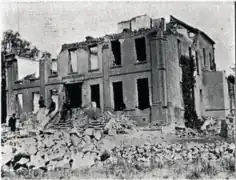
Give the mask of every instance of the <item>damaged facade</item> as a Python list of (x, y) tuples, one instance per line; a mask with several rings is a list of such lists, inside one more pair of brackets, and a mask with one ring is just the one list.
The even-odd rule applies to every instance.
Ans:
[(69, 98), (73, 107), (82, 107), (94, 100), (97, 105), (103, 111), (110, 110), (123, 111), (137, 121), (139, 125), (144, 125), (152, 122), (156, 122), (165, 125), (183, 118), (184, 110), (183, 98), (181, 85), (182, 81), (182, 70), (179, 62), (181, 55), (188, 56), (194, 56), (195, 66), (195, 82), (193, 94), (195, 101), (195, 108), (198, 116), (221, 116), (229, 113), (229, 98), (227, 81), (224, 72), (216, 70), (214, 51), (214, 41), (203, 32), (171, 16), (170, 22), (166, 23), (164, 18), (156, 19), (152, 19), (146, 15), (142, 15), (123, 22), (118, 23), (118, 33), (109, 35), (99, 38), (94, 38), (87, 36), (85, 41), (72, 44), (64, 44), (55, 62), (47, 57), (41, 59), (39, 65), (39, 78), (29, 78), (22, 81), (18, 81), (17, 72), (17, 59), (12, 55), (6, 56), (8, 65), (7, 72), (8, 75), (7, 110), (9, 116), (14, 112), (30, 112), (34, 110), (40, 92), (49, 106), (51, 96), (56, 100), (57, 108), (60, 109), (64, 100)]

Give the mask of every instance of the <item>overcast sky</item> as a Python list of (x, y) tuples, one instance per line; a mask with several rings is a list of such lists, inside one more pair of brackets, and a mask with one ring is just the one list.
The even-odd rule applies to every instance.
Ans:
[(206, 32), (216, 43), (215, 47), (216, 49), (215, 53), (217, 66), (219, 69), (228, 70), (234, 63), (234, 9), (233, 2), (195, 2), (197, 3), (189, 2), (137, 2), (76, 2), (74, 3), (70, 2), (30, 3), (22, 2), (18, 4), (11, 2), (3, 5), (3, 17), (2, 21), (3, 26), (3, 30), (11, 29), (15, 31), (19, 31), (22, 37), (38, 47), (39, 49), (46, 50), (52, 53), (53, 57), (56, 57), (60, 50), (62, 44), (67, 43), (77, 42), (85, 39), (85, 36), (89, 36), (98, 37), (107, 34), (117, 32), (117, 23), (121, 21), (126, 20), (138, 15), (146, 14), (152, 17), (165, 17), (168, 22), (170, 14), (182, 20), (190, 25), (194, 26)]

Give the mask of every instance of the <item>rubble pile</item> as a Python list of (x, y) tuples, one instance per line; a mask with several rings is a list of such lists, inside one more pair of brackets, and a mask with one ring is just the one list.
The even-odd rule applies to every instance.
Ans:
[(205, 117), (205, 120), (203, 125), (202, 125), (200, 133), (204, 136), (205, 135), (210, 135), (210, 136), (214, 135), (218, 135), (227, 134), (226, 136), (230, 138), (233, 138), (234, 136), (234, 116), (232, 115), (228, 115), (228, 116), (220, 118)]
[(229, 115), (225, 117), (216, 118), (210, 117), (203, 117), (203, 120), (204, 122), (200, 129), (201, 130), (194, 130), (190, 128), (188, 128), (184, 126), (177, 126), (177, 125), (173, 128), (176, 130), (174, 130), (176, 137), (184, 138), (185, 137), (192, 138), (210, 136), (219, 136), (217, 135), (227, 138), (234, 138), (234, 116), (230, 115)]
[(184, 126), (175, 126), (175, 133), (176, 137), (183, 138), (187, 137), (190, 138), (188, 137), (192, 138), (199, 137), (199, 136), (198, 132), (197, 132), (190, 128), (188, 128)]
[(152, 161), (154, 161), (162, 163), (170, 161), (180, 161), (183, 163), (188, 163), (193, 161), (199, 159), (207, 161), (221, 161), (223, 157), (230, 159), (234, 157), (235, 145), (232, 143), (221, 142), (219, 141), (213, 144), (208, 143), (202, 144), (197, 143), (175, 144), (164, 143), (158, 144), (159, 143), (151, 145), (147, 143), (143, 145), (139, 146), (135, 146), (117, 147), (113, 149), (113, 153), (116, 157), (118, 159), (124, 158), (128, 163), (136, 163), (149, 166)]
[(105, 127), (104, 128), (104, 132), (110, 134), (108, 135), (119, 134), (127, 134), (131, 132), (132, 131), (136, 131), (135, 126), (136, 128), (136, 122), (129, 119), (129, 117), (124, 115), (125, 114), (113, 114), (109, 112), (107, 112), (105, 121), (107, 122)]
[(135, 130), (136, 122), (129, 119), (129, 117), (121, 113), (112, 113), (109, 111), (103, 112), (105, 113), (100, 113), (98, 109), (97, 111), (95, 110), (92, 114), (91, 110), (87, 110), (87, 111), (80, 109), (75, 109), (74, 108), (73, 113), (71, 120), (75, 128), (80, 129), (85, 129), (89, 127), (94, 127), (95, 129), (98, 124), (100, 128), (104, 129), (105, 133), (111, 135), (117, 134), (128, 133), (131, 131)]
[(1, 169), (3, 174), (9, 174), (13, 175), (16, 173), (24, 171), (24, 172), (28, 172), (31, 170), (41, 170), (45, 172), (59, 168), (63, 168), (78, 169), (91, 166), (100, 161), (104, 161), (110, 157), (109, 149), (102, 146), (103, 144), (102, 135), (100, 132), (93, 129), (87, 129), (82, 133), (78, 133), (74, 128), (71, 132), (56, 131), (52, 130), (44, 131), (43, 134), (33, 137), (21, 138), (13, 138), (6, 141), (2, 143), (2, 154)]
[(26, 174), (33, 171), (41, 171), (45, 173), (59, 169), (68, 169), (73, 170), (87, 168), (107, 162), (114, 163), (119, 159), (123, 159), (129, 163), (147, 166), (150, 166), (153, 161), (161, 163), (172, 161), (179, 161), (183, 163), (189, 163), (197, 159), (216, 162), (220, 161), (224, 158), (232, 159), (234, 157), (235, 145), (231, 143), (217, 141), (213, 143), (206, 143), (202, 144), (198, 143), (188, 142), (184, 144), (178, 143), (170, 143), (164, 142), (152, 144), (150, 143), (146, 143), (142, 145), (133, 145), (117, 146), (113, 144), (99, 131), (92, 128), (88, 128), (82, 133), (73, 128), (70, 132), (50, 130), (44, 131), (43, 134), (25, 138), (12, 138), (2, 143), (2, 158), (1, 163), (2, 177), (9, 176), (13, 176), (22, 172)]

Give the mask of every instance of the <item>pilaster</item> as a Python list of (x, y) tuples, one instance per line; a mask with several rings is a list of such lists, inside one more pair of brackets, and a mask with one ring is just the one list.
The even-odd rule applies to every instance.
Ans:
[(110, 85), (109, 68), (109, 60), (110, 62), (109, 48), (108, 43), (107, 43), (103, 45), (102, 50), (103, 69), (103, 89), (104, 105), (104, 111), (110, 110), (112, 109), (111, 104), (110, 89)]
[(162, 31), (160, 29), (155, 39), (152, 39), (152, 68), (152, 73), (151, 71), (152, 79), (152, 99), (151, 116), (151, 120), (152, 122), (159, 121), (157, 122), (163, 125), (168, 123), (168, 114), (167, 93), (167, 89), (166, 70), (166, 66), (165, 45), (165, 39)]

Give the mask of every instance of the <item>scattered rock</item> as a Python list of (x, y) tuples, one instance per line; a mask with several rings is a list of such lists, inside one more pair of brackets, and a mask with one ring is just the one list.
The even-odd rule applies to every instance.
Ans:
[(71, 134), (70, 138), (71, 138), (72, 145), (76, 147), (81, 143), (82, 139), (75, 134)]
[(102, 152), (100, 156), (100, 160), (103, 161), (104, 161), (110, 157), (111, 156), (109, 151), (107, 150), (106, 150)]
[(85, 130), (84, 134), (89, 135), (87, 136), (92, 136), (94, 131), (94, 129), (93, 128), (89, 128)]
[(94, 135), (93, 133), (95, 139), (98, 140), (102, 139), (101, 138), (101, 134), (99, 130), (94, 131)]

